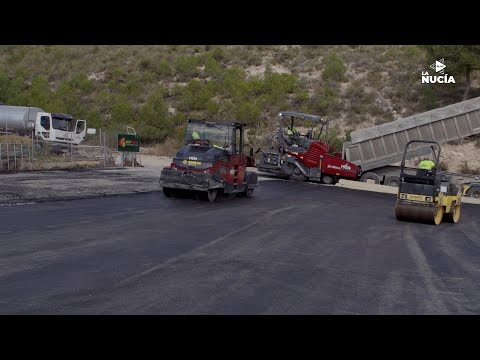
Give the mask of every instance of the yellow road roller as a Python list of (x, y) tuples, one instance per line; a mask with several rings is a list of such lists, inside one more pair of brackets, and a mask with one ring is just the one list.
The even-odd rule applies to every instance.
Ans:
[[(447, 172), (438, 170), (438, 166), (440, 157), (440, 146), (436, 141), (414, 140), (407, 142), (401, 164), (400, 179), (395, 210), (396, 220), (403, 221), (418, 222), (439, 225), (443, 220), (450, 222), (456, 223), (460, 220), (462, 190), (452, 183), (450, 177)], [(423, 156), (433, 162), (431, 168), (414, 168), (405, 166), (407, 156)]]

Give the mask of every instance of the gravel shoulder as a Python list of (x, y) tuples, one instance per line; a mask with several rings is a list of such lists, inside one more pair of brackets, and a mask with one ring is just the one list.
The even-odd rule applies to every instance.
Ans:
[(143, 192), (149, 192), (161, 190), (158, 183), (160, 173), (162, 168), (169, 165), (171, 159), (166, 157), (140, 155), (139, 160), (143, 167), (131, 167), (104, 169), (82, 169), (55, 171), (37, 171), (0, 174), (0, 205), (72, 199), (76, 199)]

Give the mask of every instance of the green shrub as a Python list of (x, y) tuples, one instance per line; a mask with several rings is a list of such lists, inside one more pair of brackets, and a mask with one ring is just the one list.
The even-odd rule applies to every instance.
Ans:
[(406, 58), (422, 58), (424, 54), (422, 50), (416, 45), (406, 45), (403, 50), (405, 59)]
[(325, 59), (325, 67), (322, 73), (322, 79), (326, 81), (340, 82), (345, 80), (346, 67), (342, 59), (334, 51)]
[(393, 60), (395, 61), (399, 59), (402, 55), (402, 49), (401, 47), (396, 45), (393, 45), (387, 49), (385, 53), (385, 58), (389, 60)]
[(377, 87), (381, 86), (383, 82), (383, 78), (382, 74), (378, 71), (369, 71), (367, 75), (367, 80), (370, 85)]
[(0, 102), (7, 104), (11, 96), (12, 90), (11, 81), (5, 72), (1, 71), (0, 72)]
[(119, 89), (121, 93), (129, 97), (130, 98), (134, 98), (136, 99), (140, 97), (143, 93), (144, 84), (139, 78), (135, 77), (130, 77), (127, 82), (119, 85)]
[(322, 133), (320, 139), (330, 144), (336, 152), (342, 152), (343, 148), (343, 139), (341, 139), (338, 135), (338, 131), (335, 129), (330, 129), (326, 132)]
[(257, 104), (246, 102), (237, 105), (235, 112), (235, 119), (236, 121), (248, 124), (254, 124), (259, 120), (261, 115), (261, 111)]
[(94, 82), (91, 80), (89, 80), (85, 74), (81, 73), (74, 76), (72, 78), (69, 82), (70, 85), (74, 88), (78, 90), (82, 94), (87, 95), (91, 93), (95, 88)]
[(124, 81), (126, 77), (126, 73), (124, 69), (119, 66), (112, 66), (106, 71), (105, 80), (108, 81), (112, 81), (115, 83)]
[(139, 63), (139, 69), (142, 71), (148, 70), (152, 68), (152, 60), (148, 58), (142, 58)]
[(84, 118), (87, 122), (87, 127), (92, 128), (100, 128), (102, 123), (102, 118), (100, 112), (97, 110), (90, 110), (85, 114)]
[(321, 88), (319, 92), (315, 93), (308, 101), (309, 106), (309, 111), (315, 114), (318, 114), (322, 116), (332, 114), (334, 113), (338, 106), (338, 93), (336, 89), (332, 87), (326, 86), (328, 87)]
[(301, 107), (305, 105), (308, 101), (310, 97), (309, 92), (301, 88), (299, 88), (295, 91), (294, 96), (294, 98), (292, 100), (292, 106), (297, 107)]
[(270, 73), (266, 73), (264, 79), (262, 83), (262, 89), (266, 103), (273, 104), (277, 101), (281, 99), (285, 99), (288, 94), (293, 94), (297, 88), (297, 80), (296, 76), (289, 74)]
[(353, 131), (353, 130), (349, 128), (345, 130), (345, 140), (346, 142), (350, 142), (351, 140), (351, 134)]
[(422, 109), (426, 111), (433, 109), (437, 107), (438, 99), (437, 95), (434, 89), (433, 88), (429, 86), (424, 86), (420, 91), (419, 97), (421, 108)]
[(220, 66), (219, 62), (212, 57), (208, 57), (205, 61), (204, 66), (205, 64), (205, 70), (204, 70), (206, 75), (215, 79), (219, 78), (222, 72), (221, 66)]
[(160, 88), (149, 96), (145, 105), (140, 109), (139, 120), (140, 128), (137, 130), (142, 138), (146, 143), (163, 141), (170, 133), (171, 123), (168, 114), (168, 109), (164, 99), (164, 91)]
[(186, 114), (180, 111), (177, 111), (173, 116), (172, 114), (170, 121), (172, 125), (176, 127), (185, 125), (187, 120), (187, 118)]
[(244, 84), (245, 74), (244, 70), (236, 66), (230, 68), (225, 71), (222, 77), (221, 82), (223, 92), (232, 97), (238, 94), (238, 92)]
[(225, 60), (226, 58), (226, 57), (225, 53), (223, 49), (219, 47), (215, 47), (211, 53), (212, 56), (216, 61), (221, 62)]
[(187, 126), (186, 121), (183, 125), (179, 125), (174, 128), (173, 134), (173, 138), (179, 142), (179, 143), (183, 143), (185, 139), (185, 134)]
[(204, 84), (197, 80), (191, 80), (183, 90), (181, 97), (178, 102), (178, 108), (182, 111), (188, 112), (189, 111), (198, 111), (205, 110), (208, 104), (211, 100), (214, 95), (215, 90), (213, 85)]
[(155, 68), (155, 72), (161, 77), (163, 78), (168, 77), (173, 75), (173, 70), (169, 63), (165, 60), (161, 60)]
[(125, 95), (120, 95), (116, 96), (113, 96), (111, 102), (110, 106), (110, 110), (111, 122), (114, 124), (132, 124), (136, 122), (136, 117), (132, 106)]
[(39, 76), (39, 77), (34, 78), (26, 94), (30, 104), (37, 104), (38, 107), (43, 108), (48, 108), (52, 94), (50, 90), (50, 86), (47, 79), (43, 77)]
[(221, 105), (217, 103), (212, 101), (208, 101), (206, 105), (206, 118), (214, 119), (220, 110), (221, 106)]
[(198, 61), (196, 57), (190, 56), (182, 56), (175, 59), (173, 66), (177, 74), (181, 79), (185, 80), (199, 75), (198, 66)]

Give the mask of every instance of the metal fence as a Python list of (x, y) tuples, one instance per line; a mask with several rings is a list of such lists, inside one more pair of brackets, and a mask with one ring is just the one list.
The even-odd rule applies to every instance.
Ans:
[(134, 161), (127, 156), (122, 152), (117, 151), (118, 133), (134, 133), (134, 129), (126, 127), (112, 130), (97, 129), (96, 134), (87, 134), (84, 142), (80, 145), (52, 143), (30, 138), (10, 138), (7, 134), (3, 135), (0, 144), (0, 172), (15, 171), (40, 170), (46, 169), (80, 167), (105, 167), (124, 166), (130, 162), (133, 166)]
[(82, 167), (108, 167), (115, 166), (115, 159), (119, 154), (112, 149), (104, 146), (80, 145), (75, 146), (54, 144), (35, 140), (32, 144), (0, 143), (0, 172), (16, 171), (39, 170), (61, 168)]
[(27, 169), (33, 168), (33, 159), (32, 146), (24, 144), (10, 144), (8, 143), (4, 144), (0, 143), (0, 171), (11, 171)]
[(96, 146), (105, 146), (112, 149), (116, 149), (118, 142), (118, 134), (134, 134), (136, 133), (134, 128), (125, 126), (126, 127), (120, 127), (113, 129), (105, 129), (101, 128), (97, 129), (95, 134), (87, 134), (85, 140), (82, 144)]

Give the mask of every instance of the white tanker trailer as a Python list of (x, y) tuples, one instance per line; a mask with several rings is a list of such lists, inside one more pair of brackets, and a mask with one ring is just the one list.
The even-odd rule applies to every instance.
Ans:
[(86, 120), (76, 120), (70, 115), (58, 113), (48, 113), (41, 109), (36, 107), (12, 106), (0, 105), (0, 133), (26, 135), (33, 135), (36, 139), (48, 142), (64, 144), (72, 144), (77, 145), (85, 140), (86, 130)]

